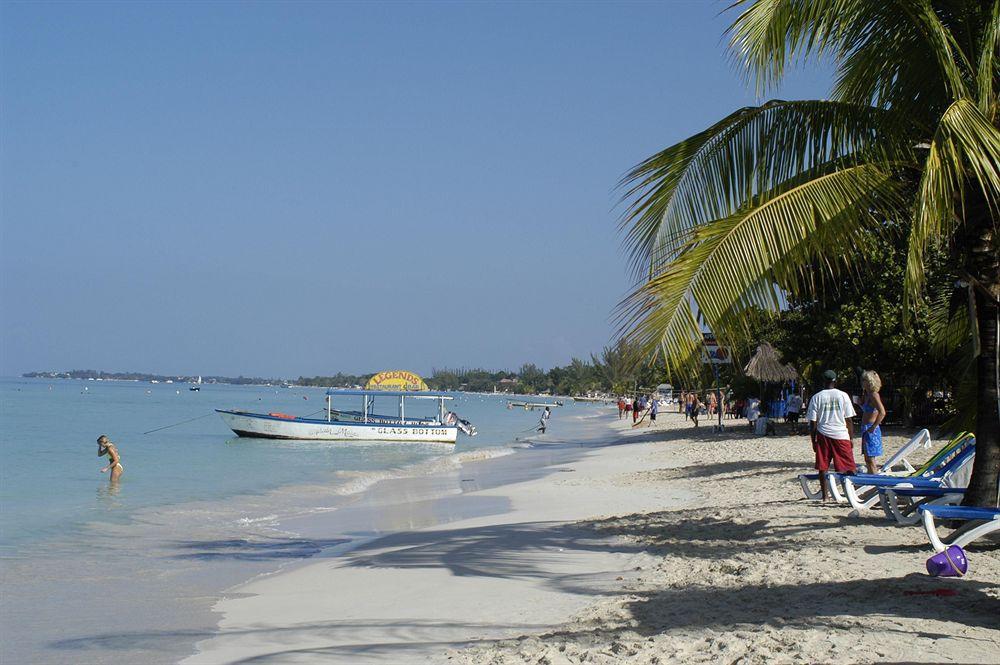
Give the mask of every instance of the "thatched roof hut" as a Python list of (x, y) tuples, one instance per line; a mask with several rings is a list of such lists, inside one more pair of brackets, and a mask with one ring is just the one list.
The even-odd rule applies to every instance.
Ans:
[(782, 364), (780, 352), (766, 342), (762, 342), (746, 366), (745, 373), (749, 376), (762, 382), (781, 383), (798, 379), (798, 371), (790, 364)]

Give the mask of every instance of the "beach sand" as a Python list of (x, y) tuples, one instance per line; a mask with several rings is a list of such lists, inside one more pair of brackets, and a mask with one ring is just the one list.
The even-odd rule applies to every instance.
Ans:
[[(589, 663), (762, 662), (1000, 662), (1000, 547), (991, 542), (970, 550), (970, 574), (963, 580), (929, 578), (922, 570), (931, 551), (921, 527), (894, 527), (879, 514), (851, 518), (846, 508), (805, 501), (794, 477), (811, 465), (811, 450), (806, 437), (751, 437), (745, 427), (719, 436), (705, 426), (696, 431), (677, 414), (663, 414), (655, 428), (635, 428), (608, 417), (617, 434), (581, 450), (581, 456), (533, 479), (462, 495), (507, 509), (395, 533), (348, 552), (250, 582), (234, 590), (215, 608), (222, 615), (218, 635), (202, 642), (187, 663), (278, 662)], [(896, 435), (887, 441), (890, 450), (905, 438)], [(942, 588), (955, 595), (927, 595)]]

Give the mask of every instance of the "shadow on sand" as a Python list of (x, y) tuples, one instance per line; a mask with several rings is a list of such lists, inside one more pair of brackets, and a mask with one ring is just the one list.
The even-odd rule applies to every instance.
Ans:
[(325, 549), (350, 542), (349, 538), (331, 539), (278, 539), (262, 541), (254, 541), (243, 539), (210, 540), (179, 543), (175, 546), (184, 551), (173, 556), (178, 559), (259, 561), (309, 558), (320, 553)]

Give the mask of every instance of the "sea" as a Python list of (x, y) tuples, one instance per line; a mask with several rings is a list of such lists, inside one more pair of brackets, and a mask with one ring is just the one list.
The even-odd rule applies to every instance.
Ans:
[[(227, 588), (315, 555), (331, 556), (375, 534), (367, 532), (327, 539), (288, 526), (321, 514), (326, 520), (353, 505), (375, 484), (400, 478), (443, 477), (449, 482), (427, 484), (436, 492), (462, 491), (461, 468), (530, 450), (539, 412), (506, 408), (510, 396), (455, 393), (449, 407), (477, 427), (478, 437), (459, 436), (457, 444), (280, 441), (236, 438), (213, 410), (217, 408), (310, 415), (324, 410), (324, 388), (203, 384), (197, 392), (180, 383), (0, 378), (0, 585), (0, 663), (170, 663), (191, 654), (197, 641), (210, 636), (217, 619), (211, 609)], [(105, 433), (118, 447), (125, 473), (116, 485), (101, 470), (108, 458), (97, 456), (97, 437)], [(553, 429), (569, 416), (593, 413), (596, 406), (568, 402), (553, 415)]]

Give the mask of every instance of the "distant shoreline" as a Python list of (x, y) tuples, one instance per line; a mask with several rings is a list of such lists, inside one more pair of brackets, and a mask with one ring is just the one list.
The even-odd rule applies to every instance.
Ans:
[(195, 383), (210, 384), (284, 386), (289, 387), (303, 387), (294, 382), (284, 379), (280, 379), (256, 377), (238, 377), (187, 375), (165, 375), (128, 372), (109, 372), (89, 370), (74, 370), (70, 371), (39, 371), (23, 373), (20, 378), (66, 379), (79, 380), (175, 383)]

